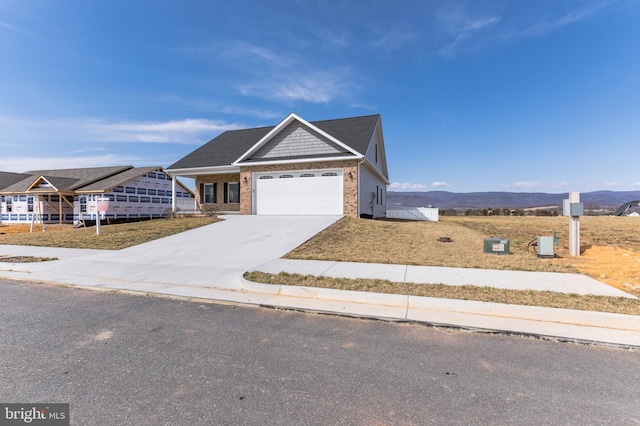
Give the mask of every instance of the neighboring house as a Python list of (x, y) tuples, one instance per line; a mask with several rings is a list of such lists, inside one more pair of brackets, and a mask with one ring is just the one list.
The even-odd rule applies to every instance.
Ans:
[(195, 178), (196, 199), (199, 208), (223, 212), (235, 211), (244, 214), (335, 214), (353, 216), (383, 217), (386, 213), (386, 188), (389, 184), (381, 120), (379, 115), (309, 122), (292, 113), (276, 126), (229, 131), (223, 133), (167, 168), (170, 175)]
[(19, 174), (0, 172), (0, 217), (3, 223), (74, 223), (81, 219), (95, 220), (98, 210), (98, 201), (106, 201), (104, 213), (101, 208), (101, 219), (112, 218), (124, 219), (161, 217), (171, 211), (173, 201), (176, 208), (182, 210), (195, 210), (195, 202), (193, 193), (179, 182), (176, 182), (159, 166), (136, 168), (129, 166), (104, 167), (31, 171)]

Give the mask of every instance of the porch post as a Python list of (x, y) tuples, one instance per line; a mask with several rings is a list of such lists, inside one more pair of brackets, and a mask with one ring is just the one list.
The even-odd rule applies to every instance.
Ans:
[(175, 213), (176, 213), (176, 186), (177, 188), (176, 181), (177, 177), (176, 176), (172, 176), (172, 212)]

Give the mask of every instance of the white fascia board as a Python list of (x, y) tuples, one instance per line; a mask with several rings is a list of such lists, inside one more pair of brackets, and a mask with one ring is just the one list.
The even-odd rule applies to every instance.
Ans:
[(165, 169), (165, 173), (166, 172), (173, 176), (181, 176), (185, 177), (190, 176), (195, 176), (205, 174), (215, 174), (240, 173), (240, 167), (234, 166), (210, 166), (208, 167), (187, 168), (179, 169)]
[(294, 113), (292, 113), (288, 116), (276, 126), (272, 130), (234, 162), (232, 165), (237, 165), (242, 161), (252, 154), (283, 130), (283, 129), (294, 121), (298, 121), (304, 125), (312, 129), (336, 144), (342, 147), (356, 156), (361, 156), (361, 154), (329, 134), (323, 131), (300, 117)]
[(390, 181), (370, 162), (368, 158), (364, 158), (363, 164), (366, 168), (372, 172), (384, 182), (386, 186), (390, 185)]
[(38, 184), (42, 181), (44, 181), (48, 183), (55, 191), (55, 192), (59, 192), (59, 189), (52, 184), (43, 176), (39, 176), (27, 189), (25, 193), (28, 192), (29, 192)]
[(301, 159), (283, 160), (268, 161), (264, 161), (248, 163), (243, 163), (239, 165), (246, 166), (257, 166), (268, 165), (287, 164), (302, 163), (319, 162), (338, 161), (355, 160), (362, 159), (364, 155), (358, 154), (357, 156), (349, 157), (337, 157), (317, 158), (317, 157)]

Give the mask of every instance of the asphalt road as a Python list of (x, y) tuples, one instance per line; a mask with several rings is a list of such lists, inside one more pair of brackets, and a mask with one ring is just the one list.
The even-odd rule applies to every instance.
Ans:
[(373, 425), (382, 424), (640, 424), (640, 352), (610, 348), (544, 341), (530, 338), (473, 333), (415, 325), (142, 296), (46, 285), (0, 281), (0, 402), (70, 402), (72, 425), (199, 425), (273, 424), (290, 425), (325, 424)]

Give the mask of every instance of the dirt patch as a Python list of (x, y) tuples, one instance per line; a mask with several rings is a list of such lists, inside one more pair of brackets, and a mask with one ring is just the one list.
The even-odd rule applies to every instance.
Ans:
[[(0, 235), (26, 234), (30, 233), (31, 229), (31, 224), (13, 224), (11, 225), (0, 225)], [(74, 227), (71, 225), (33, 225), (33, 233), (43, 233), (43, 227), (46, 228), (44, 232), (52, 232), (71, 229)]]
[(56, 258), (45, 257), (29, 256), (14, 256), (8, 257), (10, 256), (4, 257), (0, 256), (0, 262), (9, 263), (31, 263), (42, 262), (46, 261), (59, 260)]
[(640, 253), (636, 251), (624, 249), (616, 247), (598, 246), (593, 246), (584, 251), (580, 257), (568, 257), (560, 259), (555, 259), (551, 262), (558, 263), (568, 263), (584, 274), (626, 292), (640, 297)]

